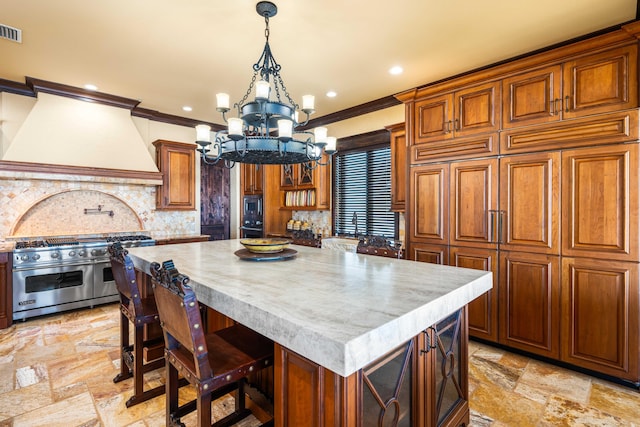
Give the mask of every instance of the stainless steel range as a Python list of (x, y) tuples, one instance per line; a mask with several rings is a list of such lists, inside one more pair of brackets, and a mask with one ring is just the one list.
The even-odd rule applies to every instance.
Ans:
[(55, 238), (17, 242), (13, 254), (13, 319), (17, 320), (62, 311), (117, 301), (119, 299), (113, 277), (107, 248), (113, 242), (120, 241), (124, 247), (145, 246), (154, 245), (155, 241), (148, 236), (134, 235), (117, 235), (104, 238)]

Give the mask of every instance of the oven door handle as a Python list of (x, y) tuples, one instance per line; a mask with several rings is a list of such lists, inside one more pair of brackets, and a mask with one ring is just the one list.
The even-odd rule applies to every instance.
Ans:
[(14, 265), (12, 271), (20, 271), (39, 270), (47, 268), (60, 268), (82, 266), (91, 266), (94, 262), (88, 262), (84, 262), (72, 263), (56, 263), (40, 264), (36, 266), (30, 266), (22, 267)]
[(241, 230), (252, 231), (261, 231), (264, 229), (260, 228), (255, 228), (243, 226), (240, 227)]

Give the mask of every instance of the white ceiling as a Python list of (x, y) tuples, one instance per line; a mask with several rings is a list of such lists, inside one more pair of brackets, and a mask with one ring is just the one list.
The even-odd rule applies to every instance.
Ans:
[[(637, 0), (416, 0), (281, 0), (276, 2), (279, 13), (270, 20), (270, 42), (274, 56), (282, 66), (282, 75), (290, 95), (300, 103), (303, 93), (316, 95), (315, 118), (615, 25), (635, 19)], [(251, 67), (261, 54), (264, 44), (264, 21), (255, 11), (256, 0), (92, 0), (1, 0), (0, 23), (22, 29), (23, 44), (0, 39), (0, 78), (24, 83), (25, 76), (81, 87), (88, 83), (96, 84), (101, 92), (141, 100), (140, 107), (199, 120), (223, 123), (215, 109), (215, 93), (230, 92), (232, 102), (239, 100), (247, 90), (252, 73)], [(399, 76), (391, 76), (387, 69), (400, 64), (406, 72)], [(324, 95), (330, 89), (339, 95), (331, 100)], [(191, 113), (182, 111), (183, 104), (193, 106)]]

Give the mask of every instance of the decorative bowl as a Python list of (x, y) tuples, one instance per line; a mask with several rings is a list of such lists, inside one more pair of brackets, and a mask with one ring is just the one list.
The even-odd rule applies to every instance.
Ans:
[(277, 253), (283, 251), (291, 242), (291, 240), (283, 238), (250, 238), (246, 239), (241, 239), (240, 242), (247, 250), (253, 253)]

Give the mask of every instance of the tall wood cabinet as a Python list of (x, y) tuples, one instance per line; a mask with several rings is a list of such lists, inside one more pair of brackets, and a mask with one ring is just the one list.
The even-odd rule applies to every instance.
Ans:
[(12, 258), (11, 253), (3, 252), (0, 255), (0, 330), (11, 326), (13, 313), (12, 308)]
[(391, 169), (391, 211), (398, 212), (405, 212), (406, 196), (407, 147), (406, 140), (405, 123), (399, 123), (394, 125), (385, 127), (390, 133)]
[(156, 209), (161, 210), (195, 210), (195, 145), (177, 142), (162, 140), (156, 140), (153, 144), (156, 148), (156, 163), (163, 177), (163, 185), (158, 187), (156, 201)]
[(640, 23), (634, 23), (610, 33), (397, 95), (405, 103), (407, 118), (408, 191), (406, 220), (409, 259), (493, 271), (494, 289), (469, 304), (469, 335), (638, 384), (640, 380), (638, 340), (640, 335), (638, 266), (640, 262), (638, 199), (638, 41)]
[(247, 164), (244, 163), (240, 164), (241, 172), (241, 186), (243, 195), (250, 195), (263, 194), (264, 176), (264, 166), (256, 164)]

